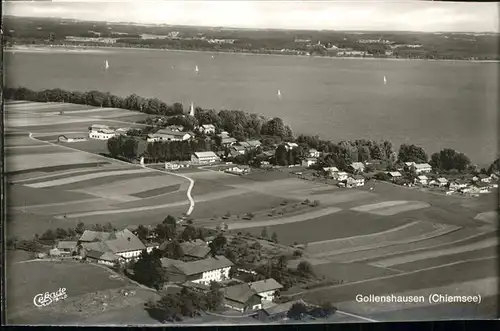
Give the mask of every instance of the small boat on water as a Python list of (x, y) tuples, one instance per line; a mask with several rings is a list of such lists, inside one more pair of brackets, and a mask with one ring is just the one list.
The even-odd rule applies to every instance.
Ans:
[(385, 75), (383, 79), (385, 86), (387, 84), (387, 80)]
[(197, 65), (196, 64), (195, 71), (197, 74), (199, 71), (199, 69)]
[(105, 62), (105, 69), (108, 69), (110, 67), (107, 59)]
[(281, 92), (278, 88), (277, 94), (278, 98), (281, 98)]
[(211, 58), (214, 59), (214, 56), (212, 54)]

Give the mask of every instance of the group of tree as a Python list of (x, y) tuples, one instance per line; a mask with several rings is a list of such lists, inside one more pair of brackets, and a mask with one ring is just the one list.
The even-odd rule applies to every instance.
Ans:
[(424, 149), (421, 147), (411, 144), (410, 145), (406, 144), (402, 144), (400, 147), (398, 155), (398, 161), (401, 162), (407, 162), (424, 163), (428, 162), (428, 156)]
[(107, 147), (109, 154), (113, 157), (122, 157), (131, 160), (137, 158), (139, 144), (139, 140), (135, 137), (128, 136), (122, 135), (118, 135), (108, 139), (107, 143)]
[(133, 278), (138, 282), (144, 285), (158, 290), (162, 288), (167, 279), (166, 273), (162, 265), (160, 256), (155, 250), (149, 253), (145, 250), (144, 250), (133, 266)]
[(95, 224), (89, 227), (82, 222), (78, 222), (75, 228), (67, 228), (69, 229), (58, 228), (54, 230), (50, 229), (46, 230), (43, 234), (40, 235), (36, 234), (35, 237), (40, 240), (46, 242), (52, 243), (58, 240), (73, 240), (82, 234), (85, 230), (89, 230), (103, 232), (112, 232), (117, 230), (109, 222), (103, 225), (99, 224)]
[(182, 290), (174, 294), (165, 294), (157, 301), (153, 301), (151, 300), (146, 303), (146, 309), (150, 315), (152, 317), (162, 322), (166, 321), (173, 322), (182, 321), (184, 317), (195, 317), (206, 311), (213, 311), (222, 306), (223, 300), (223, 295), (219, 285), (216, 283), (211, 283), (210, 290), (206, 293), (197, 292), (183, 287)]
[(263, 116), (238, 110), (222, 110), (218, 112), (212, 109), (195, 108), (195, 117), (200, 125), (211, 124), (216, 127), (217, 132), (225, 131), (229, 133), (236, 139), (240, 141), (256, 138), (260, 138), (263, 136), (268, 136), (284, 138), (293, 138), (293, 133), (290, 127), (284, 124), (283, 120), (279, 117), (268, 119)]
[(469, 169), (471, 165), (471, 160), (464, 154), (458, 152), (452, 149), (447, 148), (440, 151), (431, 155), (430, 164), (434, 169), (449, 171), (455, 169), (461, 172)]
[(287, 312), (287, 317), (294, 320), (302, 320), (307, 314), (314, 317), (325, 318), (334, 314), (337, 310), (330, 302), (326, 302), (316, 307), (308, 308), (304, 303), (300, 302), (295, 302)]
[(195, 140), (183, 141), (151, 142), (147, 144), (146, 150), (144, 156), (154, 162), (178, 160), (190, 160), (191, 155), (196, 152), (210, 151), (212, 146), (209, 140), (201, 139), (193, 139)]
[(139, 111), (148, 114), (155, 114), (167, 116), (178, 115), (183, 114), (184, 110), (182, 103), (176, 103), (169, 105), (157, 98), (146, 98), (133, 94), (126, 97), (117, 96), (107, 92), (106, 93), (94, 90), (86, 92), (70, 91), (58, 88), (54, 89), (47, 89), (39, 91), (35, 91), (24, 87), (8, 87), (4, 89), (4, 98), (10, 100), (23, 100), (37, 102), (61, 102), (79, 104), (100, 107), (118, 108)]

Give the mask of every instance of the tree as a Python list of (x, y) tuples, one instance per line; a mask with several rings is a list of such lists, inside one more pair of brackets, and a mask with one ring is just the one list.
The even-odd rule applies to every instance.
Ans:
[(226, 237), (221, 234), (220, 234), (216, 236), (209, 245), (209, 246), (211, 249), (213, 255), (220, 255), (227, 243), (227, 241)]
[(401, 162), (406, 162), (425, 163), (428, 161), (428, 157), (426, 153), (423, 148), (413, 145), (401, 144), (398, 156), (398, 160)]
[(268, 236), (267, 228), (265, 226), (262, 230), (261, 235), (262, 238), (267, 238)]
[(157, 256), (148, 253), (144, 250), (139, 258), (133, 267), (135, 280), (149, 287), (152, 287), (158, 290), (161, 288), (165, 280), (165, 273), (162, 266), (161, 261)]
[(187, 225), (181, 235), (182, 240), (187, 241), (189, 241), (195, 239), (197, 233), (195, 228), (191, 225)]
[(45, 231), (40, 237), (41, 240), (53, 241), (57, 238), (55, 233), (50, 229), (49, 229)]
[(307, 312), (307, 308), (303, 303), (299, 302), (293, 304), (287, 313), (287, 317), (291, 319), (298, 320), (302, 319)]
[(116, 137), (111, 137), (107, 142), (107, 146), (109, 154), (113, 157), (116, 157), (120, 155), (121, 153), (121, 149), (120, 142), (119, 138), (115, 136)]
[(297, 270), (302, 276), (312, 275), (313, 273), (312, 265), (308, 262), (306, 261), (302, 261), (298, 264), (297, 269)]
[(169, 225), (173, 227), (175, 229), (177, 225), (177, 219), (173, 216), (169, 215), (164, 219), (163, 224)]
[(57, 239), (64, 239), (68, 237), (68, 234), (65, 229), (59, 228), (57, 228), (55, 234)]
[(276, 232), (273, 232), (271, 238), (271, 239), (274, 243), (278, 243), (278, 237)]
[(86, 229), (85, 225), (82, 221), (78, 222), (76, 228), (75, 227), (75, 232), (79, 235), (83, 234), (83, 233)]
[(145, 242), (149, 234), (149, 230), (145, 227), (143, 225), (139, 225), (137, 229), (137, 236), (141, 241)]
[(282, 137), (282, 138), (287, 136), (288, 132), (286, 132), (285, 126), (283, 120), (280, 118), (276, 117), (267, 122), (266, 126), (267, 130), (266, 134), (268, 135)]
[(471, 163), (470, 159), (467, 156), (452, 149), (444, 149), (437, 153), (434, 153), (431, 157), (430, 163), (433, 168), (442, 170), (446, 170), (448, 171), (453, 169), (457, 169), (459, 171), (465, 171), (470, 167)]

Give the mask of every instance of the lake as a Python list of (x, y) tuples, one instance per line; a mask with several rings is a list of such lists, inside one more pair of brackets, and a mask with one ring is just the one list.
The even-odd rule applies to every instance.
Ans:
[[(187, 107), (191, 102), (203, 108), (224, 109), (239, 109), (272, 117), (282, 117), (295, 133), (317, 134), (333, 141), (362, 139), (389, 140), (397, 147), (402, 143), (412, 143), (424, 147), (429, 155), (446, 146), (467, 154), (475, 164), (489, 164), (496, 158), (497, 144), (498, 79), (499, 63), (393, 60), (373, 59), (369, 60), (308, 57), (170, 51), (131, 49), (104, 49), (93, 52), (5, 52), (7, 86), (25, 86), (33, 89), (58, 88), (83, 91), (90, 90), (105, 91), (124, 96), (134, 93), (146, 97), (157, 97), (169, 103), (181, 102)], [(111, 67), (107, 70), (103, 70), (106, 59)], [(387, 76), (387, 85), (383, 83), (383, 76)]]

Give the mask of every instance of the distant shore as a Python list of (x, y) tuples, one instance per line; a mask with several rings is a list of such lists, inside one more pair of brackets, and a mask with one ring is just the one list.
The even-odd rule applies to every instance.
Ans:
[(38, 52), (53, 53), (105, 53), (110, 50), (118, 50), (122, 49), (127, 50), (157, 51), (180, 52), (202, 53), (214, 54), (238, 54), (262, 56), (291, 56), (305, 58), (313, 57), (316, 58), (320, 58), (344, 60), (348, 59), (361, 60), (377, 60), (400, 61), (420, 61), (443, 62), (460, 62), (483, 63), (499, 63), (499, 60), (472, 60), (450, 59), (422, 59), (400, 58), (374, 57), (348, 57), (312, 55), (286, 54), (249, 52), (237, 51), (221, 51), (199, 50), (166, 49), (154, 48), (130, 47), (119, 47), (87, 46), (59, 45), (55, 46), (39, 45), (16, 45), (9, 47), (3, 47), (6, 52), (34, 53)]

